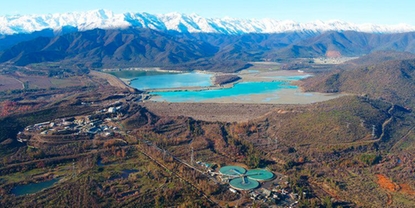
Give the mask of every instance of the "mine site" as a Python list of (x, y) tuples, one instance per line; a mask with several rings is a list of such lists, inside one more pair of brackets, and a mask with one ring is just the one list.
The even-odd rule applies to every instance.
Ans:
[[(0, 13), (0, 207), (274, 207), (278, 208), (385, 207), (415, 207), (414, 155), (415, 103), (415, 51), (413, 45), (415, 29), (409, 19), (403, 17), (410, 5), (398, 8), (393, 3), (377, 2), (378, 11), (383, 11), (403, 24), (378, 24), (371, 17), (379, 14), (361, 2), (352, 3), (366, 9), (358, 10), (348, 4), (321, 2), (308, 3), (305, 11), (304, 3), (280, 1), (232, 4), (214, 0), (207, 2), (187, 2), (184, 10), (175, 4), (161, 0), (157, 3), (158, 15), (149, 3), (119, 2), (100, 1), (100, 5), (123, 9), (79, 10), (75, 0), (65, 3), (65, 9), (74, 8), (72, 13), (51, 9), (63, 6), (62, 2), (38, 3), (26, 2), (21, 8), (32, 8), (34, 13), (16, 9), (17, 14), (8, 13), (16, 5), (22, 5), (21, 1), (5, 3), (6, 12)], [(364, 24), (347, 19), (367, 17)], [(209, 16), (212, 11), (220, 13), (225, 18)], [(274, 13), (291, 17), (285, 20), (275, 17)], [(330, 19), (317, 12), (323, 7)], [(245, 11), (242, 19), (233, 11)], [(92, 1), (81, 3), (88, 9)], [(297, 18), (306, 14), (307, 18), (297, 22)], [(188, 11), (200, 11), (202, 16)], [(168, 7), (179, 12), (166, 11)], [(312, 18), (323, 20), (305, 21)]]

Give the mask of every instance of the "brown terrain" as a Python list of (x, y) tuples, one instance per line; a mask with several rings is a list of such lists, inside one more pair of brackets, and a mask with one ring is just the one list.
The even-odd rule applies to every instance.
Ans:
[(160, 116), (184, 116), (191, 117), (194, 119), (199, 120), (217, 122), (215, 121), (226, 122), (238, 122), (247, 121), (251, 119), (258, 118), (275, 109), (282, 105), (252, 104), (234, 104), (230, 103), (228, 104), (202, 103), (177, 103), (155, 102), (146, 102), (141, 104), (151, 111)]
[(126, 89), (130, 91), (130, 92), (134, 92), (136, 90), (127, 85), (122, 81), (118, 78), (110, 74), (91, 70), (89, 74), (93, 76), (107, 81), (111, 86), (122, 89)]
[(381, 188), (387, 191), (387, 193), (388, 199), (387, 204), (390, 205), (393, 203), (393, 198), (392, 193), (401, 193), (403, 194), (415, 196), (415, 190), (411, 188), (408, 184), (399, 184), (395, 183), (389, 178), (386, 175), (382, 174), (378, 174), (376, 175), (377, 179), (377, 182)]
[(400, 190), (400, 186), (391, 181), (389, 178), (382, 174), (378, 174), (377, 177), (378, 181), (377, 181), (380, 186), (380, 187), (384, 189), (392, 192), (396, 192)]
[[(237, 164), (251, 168), (264, 167), (288, 177), (290, 182), (285, 185), (294, 193), (307, 193), (308, 197), (299, 201), (298, 207), (382, 207), (386, 206), (401, 207), (411, 207), (415, 194), (412, 182), (414, 158), (411, 154), (412, 122), (413, 115), (409, 111), (387, 102), (362, 96), (347, 95), (325, 102), (303, 105), (215, 103), (170, 103), (141, 100), (141, 94), (111, 75), (92, 71), (86, 74), (60, 79), (56, 76), (46, 77), (42, 80), (32, 80), (27, 76), (23, 80), (27, 80), (29, 91), (20, 90), (14, 94), (6, 93), (0, 107), (1, 116), (10, 116), (11, 121), (20, 121), (19, 126), (0, 126), (5, 133), (11, 127), (10, 139), (26, 126), (63, 117), (71, 117), (97, 120), (110, 127), (116, 127), (109, 136), (99, 133), (93, 136), (85, 133), (89, 124), (83, 123), (80, 132), (57, 135), (53, 134), (64, 128), (63, 121), (55, 120), (59, 127), (41, 126), (51, 131), (42, 135), (43, 129), (26, 132), (31, 148), (18, 146), (3, 159), (0, 178), (4, 179), (0, 192), (8, 195), (3, 201), (16, 206), (29, 207), (42, 197), (44, 204), (52, 199), (62, 203), (77, 199), (78, 193), (67, 189), (81, 190), (86, 197), (83, 205), (94, 203), (97, 207), (122, 201), (124, 206), (156, 206), (187, 207), (199, 200), (197, 206), (203, 207), (237, 205), (249, 200), (249, 196), (231, 194), (227, 187), (213, 184), (207, 176), (183, 163), (189, 161), (194, 148), (195, 161), (215, 162), (217, 166)], [(53, 175), (63, 177), (67, 180), (44, 192), (27, 197), (15, 197), (10, 194), (11, 188), (32, 178), (19, 179), (21, 172), (35, 178), (39, 175)], [(407, 152), (385, 154), (387, 150), (381, 149), (387, 141), (402, 138), (394, 147)], [(138, 169), (136, 176), (112, 180), (116, 175), (114, 168), (120, 173), (124, 170)], [(70, 85), (72, 79), (78, 87), (64, 87), (53, 91), (39, 90), (34, 86), (41, 85), (48, 87)], [(76, 167), (82, 167), (83, 175), (74, 178), (69, 171), (76, 162)], [(42, 117), (34, 119), (30, 113), (19, 115), (20, 111), (31, 112), (37, 109)], [(117, 113), (109, 113), (109, 106), (121, 106)], [(57, 164), (68, 169), (65, 171), (52, 169)], [(249, 74), (244, 76), (253, 80), (263, 79)], [(9, 139), (3, 141), (4, 149), (8, 148)], [(378, 130), (372, 136), (372, 126)], [(182, 187), (170, 191), (170, 187)], [(59, 199), (70, 196), (66, 201)], [(11, 123), (5, 119), (2, 124)]]
[(228, 74), (230, 75), (216, 75), (213, 79), (214, 86), (215, 85), (223, 85), (231, 83), (237, 81), (241, 79), (239, 76), (235, 75), (234, 75)]
[(8, 90), (19, 89), (23, 89), (23, 83), (16, 79), (15, 78), (4, 75), (0, 75), (0, 91)]
[(327, 51), (325, 55), (327, 56), (325, 57), (332, 58), (337, 58), (341, 57), (341, 53), (338, 51), (334, 51), (328, 50), (330, 51)]

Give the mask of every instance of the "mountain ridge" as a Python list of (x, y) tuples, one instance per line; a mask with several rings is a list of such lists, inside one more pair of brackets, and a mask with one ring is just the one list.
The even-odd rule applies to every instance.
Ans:
[(0, 62), (11, 61), (18, 65), (26, 65), (32, 63), (38, 63), (48, 61), (62, 61), (66, 58), (83, 62), (100, 63), (119, 62), (117, 63), (139, 62), (143, 66), (153, 66), (152, 63), (156, 62), (161, 65), (168, 65), (192, 61), (212, 56), (217, 52), (217, 48), (201, 41), (179, 39), (157, 31), (144, 29), (140, 30), (106, 30), (96, 29), (83, 32), (72, 33), (60, 36), (52, 37), (39, 37), (31, 41), (19, 43), (3, 53), (0, 58)]
[(139, 13), (129, 12), (117, 14), (109, 10), (102, 9), (83, 12), (75, 12), (40, 15), (14, 15), (0, 16), (0, 35), (7, 35), (25, 33), (29, 33), (46, 29), (52, 29), (55, 31), (59, 31), (66, 27), (75, 27), (80, 31), (84, 31), (94, 29), (120, 29), (130, 27), (141, 28), (145, 28), (162, 31), (176, 31), (184, 33), (208, 33), (231, 34), (262, 33), (284, 33), (289, 32), (320, 33), (328, 31), (351, 31), (375, 33), (399, 33), (415, 31), (415, 27), (407, 24), (389, 25), (363, 24), (356, 24), (338, 20), (320, 21), (321, 20), (307, 23), (301, 23), (290, 20), (279, 20), (267, 18), (261, 19), (243, 19), (224, 17), (226, 18), (205, 18), (196, 14), (189, 15), (175, 12), (164, 14), (150, 14), (145, 12)]
[[(190, 69), (195, 67), (202, 70), (219, 70), (223, 67), (230, 69), (224, 71), (237, 71), (244, 67), (248, 62), (263, 61), (277, 61), (283, 59), (329, 57), (334, 54), (338, 56), (360, 56), (374, 52), (388, 50), (415, 53), (415, 32), (392, 34), (372, 34), (349, 31), (343, 32), (327, 32), (320, 35), (313, 35), (301, 33), (257, 34), (230, 35), (207, 33), (190, 33), (166, 32), (149, 29), (128, 28), (109, 30), (96, 29), (80, 32), (71, 32), (53, 37), (42, 36), (26, 41), (21, 41), (12, 46), (0, 51), (0, 63), (13, 64), (22, 66), (44, 62), (60, 62), (60, 65), (71, 66), (80, 63), (93, 68), (112, 67), (161, 67), (186, 68)], [(1, 44), (7, 40), (0, 41), (0, 49), (4, 47)], [(237, 67), (229, 67), (233, 65)]]

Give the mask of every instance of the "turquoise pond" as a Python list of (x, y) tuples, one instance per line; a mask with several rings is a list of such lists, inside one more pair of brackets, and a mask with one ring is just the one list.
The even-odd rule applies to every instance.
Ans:
[(16, 187), (12, 189), (11, 193), (17, 196), (19, 196), (36, 193), (42, 190), (50, 187), (54, 184), (60, 180), (57, 178), (54, 179), (38, 183), (28, 183), (30, 184), (16, 186)]
[[(251, 82), (240, 82), (229, 88), (218, 88), (206, 89), (212, 85), (212, 81), (213, 74), (201, 73), (194, 72), (188, 73), (163, 73), (159, 72), (155, 73), (148, 73), (136, 72), (132, 74), (116, 74), (120, 77), (131, 79), (130, 86), (140, 90), (154, 90), (163, 89), (163, 91), (149, 93), (153, 96), (152, 101), (181, 102), (202, 102), (211, 100), (224, 98), (241, 99), (250, 99), (243, 96), (267, 94), (274, 93), (286, 89), (298, 89), (298, 87), (289, 82), (303, 79), (311, 75), (306, 74), (293, 76), (262, 76), (258, 73), (259, 77), (265, 81)], [(279, 99), (277, 95), (272, 95), (274, 96), (264, 98), (261, 102), (269, 102), (276, 99)], [(201, 90), (177, 90), (177, 88), (187, 88), (191, 87), (201, 87)], [(246, 71), (255, 74), (257, 71)], [(172, 89), (172, 91), (168, 91), (168, 89)]]
[(278, 81), (273, 82), (247, 82), (239, 83), (235, 84), (233, 88), (227, 88), (211, 90), (191, 91), (178, 91), (160, 92), (156, 92), (150, 93), (158, 96), (154, 100), (158, 101), (179, 102), (199, 102), (207, 100), (228, 97), (233, 97), (249, 95), (258, 94), (262, 94), (269, 93), (283, 89), (296, 89), (299, 87), (292, 85), (290, 85), (286, 82)]
[(157, 74), (144, 76), (140, 76), (136, 77), (130, 82), (130, 86), (134, 87), (134, 88), (142, 90), (153, 89), (178, 88), (185, 87), (206, 87), (212, 85), (211, 80), (212, 74), (196, 73), (166, 73), (164, 74)]

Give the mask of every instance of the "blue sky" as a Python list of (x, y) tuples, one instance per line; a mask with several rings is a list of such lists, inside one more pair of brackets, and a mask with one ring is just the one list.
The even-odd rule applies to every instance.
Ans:
[(294, 20), (300, 22), (309, 22), (317, 20), (328, 20), (335, 19), (358, 23), (393, 24), (404, 23), (415, 25), (415, 1), (413, 0), (144, 0), (38, 0), (3, 0), (0, 6), (0, 15), (23, 14), (42, 14), (92, 10), (97, 9), (108, 9), (118, 13), (130, 11), (133, 12), (146, 12), (155, 14), (159, 14), (173, 12), (188, 13), (186, 14), (195, 13), (205, 17), (225, 17), (225, 16), (237, 18), (271, 18), (281, 20)]

